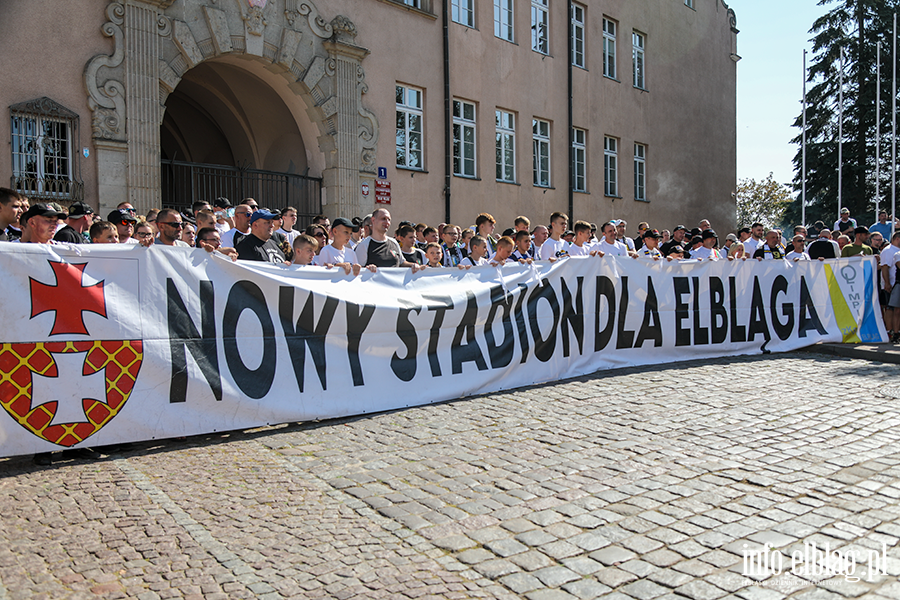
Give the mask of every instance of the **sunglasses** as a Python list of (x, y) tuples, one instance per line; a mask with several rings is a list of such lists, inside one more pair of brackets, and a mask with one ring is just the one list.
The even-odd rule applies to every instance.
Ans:
[(168, 225), (178, 229), (185, 227), (185, 223), (181, 222), (159, 222), (156, 224), (161, 225)]
[(324, 233), (323, 232), (319, 232), (313, 235), (316, 237), (326, 237)]
[(152, 232), (138, 232), (135, 237), (143, 238), (147, 238), (152, 236)]

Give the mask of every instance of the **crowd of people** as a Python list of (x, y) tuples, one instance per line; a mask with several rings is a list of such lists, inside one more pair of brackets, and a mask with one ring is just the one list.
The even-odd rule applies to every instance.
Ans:
[(298, 212), (293, 206), (278, 210), (261, 207), (250, 197), (233, 206), (227, 198), (196, 202), (185, 212), (169, 208), (153, 209), (140, 216), (129, 202), (123, 202), (104, 219), (83, 202), (73, 202), (66, 211), (56, 204), (30, 203), (27, 198), (10, 189), (0, 188), (0, 241), (79, 244), (108, 243), (194, 247), (221, 254), (235, 260), (263, 261), (299, 267), (314, 266), (343, 269), (347, 274), (387, 267), (464, 269), (513, 262), (554, 261), (576, 256), (601, 257), (608, 255), (639, 259), (672, 261), (821, 260), (859, 255), (877, 255), (881, 278), (881, 306), (888, 308), (884, 319), (893, 341), (900, 341), (900, 286), (895, 285), (900, 256), (900, 231), (895, 233), (886, 211), (881, 211), (877, 222), (868, 227), (858, 225), (845, 207), (831, 228), (820, 220), (810, 227), (795, 226), (788, 239), (780, 229), (766, 229), (762, 223), (749, 224), (721, 239), (706, 218), (690, 229), (683, 225), (660, 231), (641, 221), (636, 236), (629, 237), (625, 220), (610, 220), (599, 226), (580, 220), (570, 224), (567, 214), (552, 212), (546, 224), (534, 224), (522, 215), (498, 235), (496, 219), (487, 212), (477, 215), (471, 227), (442, 223), (436, 226), (404, 221), (392, 229), (391, 213), (382, 207), (363, 217), (337, 218), (333, 222), (321, 214), (298, 230)]

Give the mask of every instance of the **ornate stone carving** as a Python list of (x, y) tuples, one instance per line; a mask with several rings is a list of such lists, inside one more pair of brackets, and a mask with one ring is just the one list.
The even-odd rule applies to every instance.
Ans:
[(377, 173), (375, 152), (379, 135), (379, 126), (377, 118), (373, 113), (365, 108), (362, 101), (362, 95), (368, 92), (368, 86), (365, 80), (365, 72), (361, 65), (357, 68), (357, 95), (358, 113), (366, 121), (359, 123), (358, 127), (361, 150), (361, 161), (360, 170), (369, 173)]
[(265, 1), (263, 0), (262, 6), (254, 5), (250, 6), (243, 15), (243, 19), (246, 24), (248, 33), (258, 36), (262, 36), (268, 21), (264, 17), (263, 11), (265, 6)]
[(353, 43), (357, 35), (357, 29), (351, 20), (345, 16), (341, 15), (337, 15), (331, 22), (331, 26), (333, 30), (333, 36), (334, 41), (346, 43)]
[(307, 17), (308, 24), (312, 32), (317, 36), (324, 39), (330, 38), (333, 33), (332, 27), (325, 19), (320, 16), (317, 8), (310, 2), (298, 0), (286, 0), (285, 9), (285, 17), (291, 28), (297, 29), (297, 25), (296, 21), (302, 16)]
[(737, 28), (736, 15), (735, 11), (729, 7), (725, 0), (720, 0), (722, 6), (726, 9), (729, 22), (731, 29), (734, 33), (739, 33)]
[[(113, 2), (106, 8), (109, 21), (100, 28), (104, 36), (114, 38), (114, 51), (112, 55), (97, 55), (87, 63), (84, 74), (89, 106), (92, 112), (92, 134), (94, 138), (125, 141), (125, 88), (120, 80), (110, 77), (101, 83), (100, 69), (117, 69), (123, 63), (125, 56), (123, 31), (120, 26), (124, 23), (125, 6), (118, 2)], [(123, 73), (116, 73), (119, 79), (123, 79)]]

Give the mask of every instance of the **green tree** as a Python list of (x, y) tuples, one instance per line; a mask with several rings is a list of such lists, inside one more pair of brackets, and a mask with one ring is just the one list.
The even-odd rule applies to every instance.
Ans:
[[(851, 210), (851, 214), (858, 217), (872, 212), (875, 203), (876, 83), (876, 45), (882, 41), (881, 106), (882, 207), (889, 192), (889, 182), (892, 40), (893, 13), (900, 4), (900, 0), (820, 0), (819, 6), (835, 5), (812, 24), (813, 55), (807, 77), (807, 224), (820, 219), (830, 223), (838, 216), (839, 67), (840, 59), (843, 50), (843, 127), (841, 204)], [(801, 219), (802, 148), (799, 148), (794, 160), (795, 171), (794, 190), (798, 193), (783, 218), (789, 223), (799, 223)], [(802, 129), (802, 112), (793, 124)], [(792, 141), (801, 145), (802, 132)]]
[(790, 192), (785, 186), (775, 181), (771, 172), (765, 180), (758, 182), (751, 178), (746, 178), (739, 181), (736, 193), (737, 217), (739, 226), (750, 226), (758, 221), (768, 228), (781, 224), (786, 210), (791, 203)]

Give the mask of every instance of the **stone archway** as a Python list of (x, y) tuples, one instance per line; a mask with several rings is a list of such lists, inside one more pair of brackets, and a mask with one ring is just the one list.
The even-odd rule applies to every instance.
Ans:
[(370, 201), (364, 202), (359, 193), (361, 179), (373, 179), (378, 131), (377, 118), (363, 106), (362, 97), (367, 90), (362, 62), (369, 50), (355, 45), (356, 28), (348, 18), (338, 15), (328, 23), (312, 2), (305, 0), (115, 0), (107, 6), (108, 21), (100, 30), (114, 41), (114, 54), (94, 56), (85, 67), (85, 82), (92, 113), (92, 134), (97, 157), (101, 210), (128, 199), (140, 212), (159, 205), (160, 130), (165, 102), (188, 70), (212, 58), (235, 56), (258, 61), (285, 80), (287, 88), (301, 100), (318, 131), (318, 147), (324, 158), (323, 183), (330, 213), (356, 215), (371, 211)]

